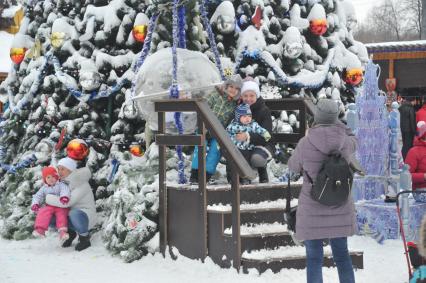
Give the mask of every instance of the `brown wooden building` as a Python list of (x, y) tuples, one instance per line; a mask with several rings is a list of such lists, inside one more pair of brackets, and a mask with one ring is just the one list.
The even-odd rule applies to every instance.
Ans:
[(426, 96), (426, 40), (422, 40), (418, 41), (389, 42), (366, 44), (367, 49), (374, 62), (381, 67), (381, 72), (379, 80), (379, 89), (387, 91), (386, 82), (387, 79), (395, 79), (396, 87), (395, 91), (398, 95), (405, 96), (415, 96), (419, 97)]

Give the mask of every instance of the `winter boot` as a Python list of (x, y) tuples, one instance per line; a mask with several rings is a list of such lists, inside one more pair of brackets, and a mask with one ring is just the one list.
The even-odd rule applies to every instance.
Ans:
[(260, 167), (259, 169), (258, 167), (259, 183), (268, 183), (269, 181), (267, 169), (266, 167)]
[(79, 241), (77, 245), (75, 246), (75, 250), (77, 251), (81, 251), (91, 246), (90, 240), (90, 236), (89, 235), (85, 236), (79, 235)]
[(70, 247), (74, 239), (76, 238), (77, 234), (75, 231), (71, 230), (69, 230), (68, 235), (69, 235), (68, 239), (63, 242), (62, 245), (63, 248)]
[(68, 235), (67, 230), (66, 228), (63, 228), (59, 229), (59, 240), (61, 247), (65, 241), (69, 239), (69, 233)]
[(216, 184), (216, 180), (213, 176), (215, 175), (206, 172), (206, 183), (209, 185), (214, 185)]
[(189, 182), (193, 184), (198, 184), (198, 170), (196, 169), (192, 169), (191, 172)]
[(35, 237), (40, 238), (44, 238), (45, 236), (45, 230), (44, 230), (40, 228), (36, 228), (33, 232), (32, 235)]

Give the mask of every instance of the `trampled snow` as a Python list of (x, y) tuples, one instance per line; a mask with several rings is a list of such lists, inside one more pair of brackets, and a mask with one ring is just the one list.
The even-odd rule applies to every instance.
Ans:
[[(11, 241), (0, 239), (0, 282), (7, 283), (48, 283), (52, 282), (71, 283), (92, 283), (96, 282), (109, 283), (124, 282), (128, 283), (137, 282), (154, 282), (158, 283), (181, 282), (189, 283), (210, 282), (281, 283), (283, 282), (300, 283), (306, 282), (305, 270), (284, 270), (276, 274), (268, 271), (259, 276), (256, 271), (252, 271), (248, 274), (239, 274), (233, 269), (221, 269), (208, 258), (204, 263), (181, 256), (175, 261), (169, 257), (163, 258), (160, 253), (146, 256), (142, 259), (129, 264), (122, 261), (118, 258), (111, 256), (104, 247), (99, 232), (92, 237), (92, 246), (83, 252), (76, 252), (73, 247), (64, 249), (58, 246), (57, 234), (53, 233), (44, 239), (33, 239), (22, 241)], [(387, 240), (384, 245), (380, 245), (370, 238), (356, 236), (349, 239), (349, 249), (364, 251), (364, 269), (356, 271), (356, 282), (361, 283), (381, 282), (392, 283), (408, 282), (408, 275), (401, 240)], [(324, 282), (338, 282), (337, 270), (333, 268), (323, 268)], [(303, 248), (296, 248), (295, 253), (303, 252)]]

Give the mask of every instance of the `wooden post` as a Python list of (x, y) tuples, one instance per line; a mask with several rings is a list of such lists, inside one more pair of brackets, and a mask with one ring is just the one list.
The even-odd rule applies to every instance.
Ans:
[(202, 257), (202, 262), (206, 258), (208, 254), (208, 250), (207, 217), (207, 204), (206, 181), (206, 144), (205, 137), (206, 131), (205, 126), (203, 122), (202, 117), (198, 112), (197, 114), (197, 122), (198, 132), (202, 137), (202, 144), (198, 146), (198, 173), (199, 195), (200, 199), (199, 203), (200, 207), (199, 211), (201, 211), (202, 215), (202, 231), (200, 231), (201, 235), (199, 235), (203, 238)]
[[(166, 173), (166, 163), (165, 159), (166, 147), (165, 145), (158, 145), (159, 155), (159, 220), (160, 242), (160, 250), (164, 257), (168, 241), (167, 238), (168, 229), (167, 224), (167, 196)], [(165, 133), (165, 112), (158, 112), (158, 129), (160, 135)]]
[(239, 271), (241, 264), (241, 248), (240, 225), (240, 200), (239, 179), (239, 175), (236, 168), (234, 164), (233, 164), (228, 161), (228, 166), (231, 166), (231, 174), (232, 178), (231, 183), (231, 190), (233, 195), (232, 204), (232, 238), (234, 249), (233, 267)]
[(394, 78), (394, 59), (390, 59), (389, 62), (389, 78)]

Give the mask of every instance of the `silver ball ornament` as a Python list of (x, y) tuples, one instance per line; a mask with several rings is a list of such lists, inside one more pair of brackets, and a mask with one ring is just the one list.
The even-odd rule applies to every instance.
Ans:
[(101, 79), (100, 74), (96, 72), (87, 71), (83, 71), (81, 72), (80, 73), (79, 80), (80, 84), (85, 91), (92, 91), (99, 88), (99, 87), (101, 83)]
[(235, 28), (235, 19), (232, 17), (225, 15), (221, 15), (219, 16), (218, 16), (216, 25), (219, 31), (224, 34), (229, 34), (234, 32)]
[(303, 51), (303, 47), (301, 43), (299, 42), (295, 42), (291, 43), (285, 44), (284, 49), (284, 55), (289, 58), (291, 59), (295, 59), (299, 57), (302, 53)]
[(126, 119), (134, 119), (136, 118), (138, 114), (138, 110), (135, 104), (133, 103), (129, 103), (131, 104), (125, 104), (123, 107), (123, 114)]

